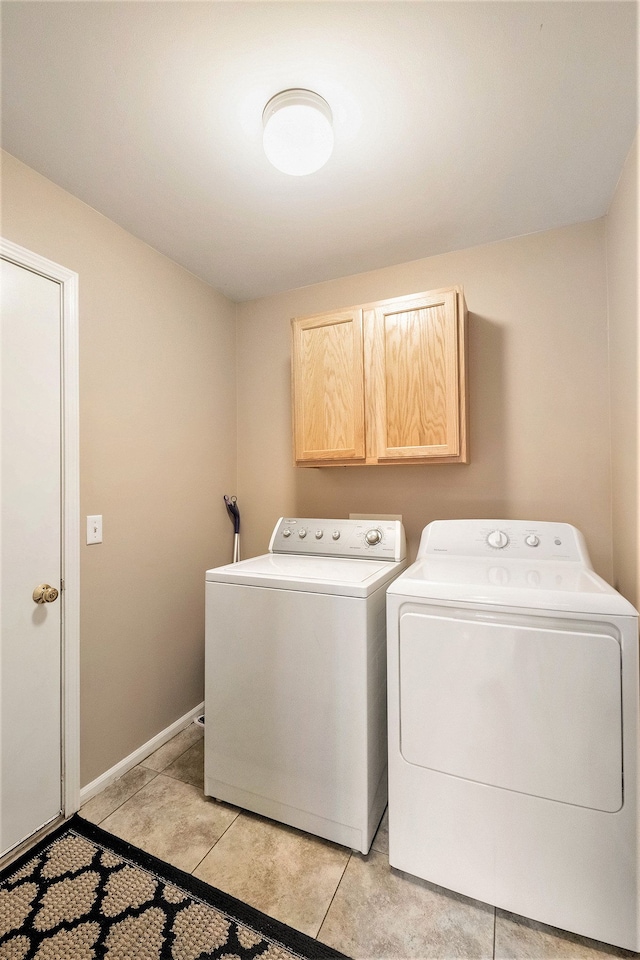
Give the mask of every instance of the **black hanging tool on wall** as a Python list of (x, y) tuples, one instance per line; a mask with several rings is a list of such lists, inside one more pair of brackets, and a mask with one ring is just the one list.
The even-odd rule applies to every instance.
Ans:
[(237, 504), (237, 499), (235, 496), (229, 497), (224, 494), (224, 500), (230, 517), (234, 525), (233, 563), (240, 561), (240, 513)]

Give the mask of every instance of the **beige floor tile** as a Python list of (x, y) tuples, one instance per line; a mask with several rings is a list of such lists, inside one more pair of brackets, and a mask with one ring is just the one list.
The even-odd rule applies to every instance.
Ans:
[(188, 726), (143, 761), (142, 765), (157, 772), (161, 772), (183, 753), (204, 736), (203, 727), (191, 722)]
[(139, 765), (131, 769), (118, 780), (83, 805), (79, 811), (81, 816), (94, 824), (98, 824), (130, 798), (157, 775), (154, 771)]
[(356, 960), (401, 960), (406, 957), (424, 960), (470, 960), (474, 958), (491, 958), (493, 954), (494, 909), (485, 904), (470, 900), (390, 868), (386, 854), (375, 851), (366, 856), (352, 856), (318, 936), (319, 940), (345, 953)]
[(387, 808), (383, 816), (380, 824), (372, 842), (371, 849), (379, 852), (388, 854), (389, 848), (389, 831), (388, 808)]
[(316, 935), (350, 855), (346, 849), (289, 827), (243, 812), (194, 872), (195, 876), (218, 887), (275, 918), (312, 936)]
[(102, 822), (101, 826), (117, 836), (186, 871), (192, 871), (238, 815), (237, 809), (204, 797), (203, 792), (194, 786), (159, 774), (149, 783)]
[(553, 928), (501, 910), (496, 910), (495, 957), (499, 960), (604, 960), (608, 958), (637, 958), (638, 954)]
[(204, 792), (204, 740), (201, 738), (181, 755), (164, 769), (163, 774), (192, 784)]

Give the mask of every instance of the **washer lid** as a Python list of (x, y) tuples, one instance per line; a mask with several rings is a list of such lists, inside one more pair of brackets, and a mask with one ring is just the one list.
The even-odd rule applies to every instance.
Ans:
[(598, 614), (636, 616), (637, 612), (630, 603), (594, 572), (581, 563), (525, 560), (500, 558), (495, 559), (430, 556), (416, 561), (389, 586), (389, 593), (415, 598), (480, 604)]
[(270, 553), (235, 563), (211, 569), (206, 572), (206, 582), (217, 582), (365, 598), (398, 575), (406, 565), (405, 561), (392, 561), (280, 554)]

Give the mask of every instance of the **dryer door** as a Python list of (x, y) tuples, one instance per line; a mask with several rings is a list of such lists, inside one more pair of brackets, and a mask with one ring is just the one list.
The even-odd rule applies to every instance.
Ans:
[(490, 615), (424, 607), (424, 612), (407, 612), (400, 617), (400, 749), (405, 761), (457, 777), (552, 800), (614, 813), (622, 807), (621, 648), (616, 629), (606, 624), (575, 620), (518, 616), (503, 612)]

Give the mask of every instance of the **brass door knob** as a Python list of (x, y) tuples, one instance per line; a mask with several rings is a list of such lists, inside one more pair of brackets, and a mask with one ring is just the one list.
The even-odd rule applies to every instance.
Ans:
[(58, 590), (45, 583), (40, 585), (34, 589), (32, 596), (33, 600), (36, 604), (50, 603), (55, 601), (58, 596)]

